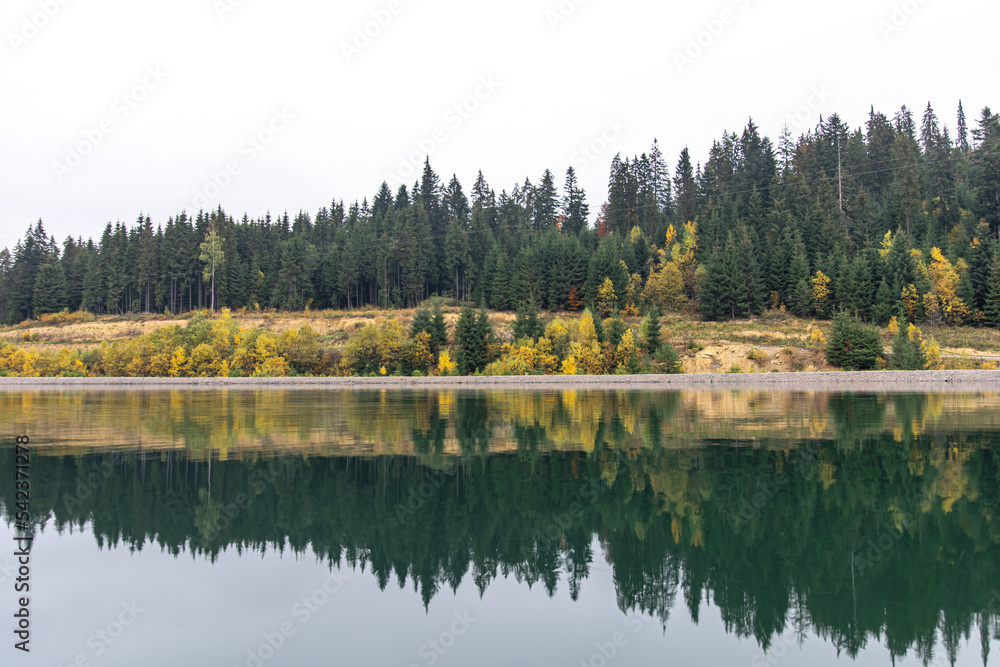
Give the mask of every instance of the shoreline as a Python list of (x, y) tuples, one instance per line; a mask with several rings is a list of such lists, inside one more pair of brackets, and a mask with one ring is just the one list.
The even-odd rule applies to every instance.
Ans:
[(505, 376), (483, 377), (390, 377), (368, 378), (355, 377), (209, 378), (0, 378), (0, 391), (39, 389), (60, 390), (75, 390), (266, 389), (300, 389), (361, 390), (370, 389), (425, 390), (557, 390), (562, 389), (655, 391), (660, 390), (727, 390), (826, 391), (959, 392), (1000, 391), (1000, 371), (887, 371), (733, 374), (602, 376)]

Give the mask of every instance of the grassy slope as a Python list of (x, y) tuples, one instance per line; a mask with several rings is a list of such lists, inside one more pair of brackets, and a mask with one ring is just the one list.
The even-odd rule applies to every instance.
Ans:
[[(816, 328), (827, 335), (831, 323), (775, 314), (756, 319), (727, 322), (704, 322), (688, 316), (672, 314), (663, 319), (663, 338), (674, 345), (683, 358), (687, 372), (725, 372), (739, 367), (743, 371), (800, 370), (829, 370), (822, 353), (809, 347), (810, 336)], [(53, 351), (65, 348), (82, 350), (95, 348), (105, 341), (128, 339), (173, 324), (184, 325), (191, 316), (139, 315), (94, 317), (82, 314), (71, 314), (0, 328), (0, 338), (14, 344)], [(279, 332), (309, 324), (327, 345), (341, 346), (353, 332), (372, 321), (378, 322), (395, 316), (408, 326), (415, 310), (368, 310), (279, 313), (234, 312), (233, 317), (245, 328), (262, 327)], [(948, 367), (973, 368), (977, 357), (1000, 357), (1000, 330), (924, 326), (923, 331), (936, 339), (942, 347)], [(511, 312), (491, 313), (500, 329), (507, 329), (515, 318)], [(451, 325), (459, 317), (457, 308), (446, 308), (446, 318)], [(885, 331), (883, 337), (888, 348), (891, 336)], [(639, 320), (633, 317), (629, 323), (637, 329)], [(578, 314), (564, 313), (564, 317), (575, 318)]]

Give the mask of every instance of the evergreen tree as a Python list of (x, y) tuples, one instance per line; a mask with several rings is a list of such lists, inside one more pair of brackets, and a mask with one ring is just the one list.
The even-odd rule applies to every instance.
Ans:
[(562, 206), (563, 230), (577, 235), (588, 227), (589, 209), (584, 191), (579, 187), (575, 170), (572, 166), (567, 169)]
[(456, 326), (455, 339), (457, 350), (455, 359), (460, 375), (466, 375), (476, 372), (479, 348), (476, 339), (476, 312), (468, 307), (464, 307), (461, 311), (459, 319)]
[(899, 307), (896, 301), (898, 297), (884, 277), (880, 283), (879, 287), (875, 296), (875, 304), (872, 313), (872, 318), (875, 324), (882, 327), (887, 326), (893, 316), (898, 313)]
[(546, 168), (538, 185), (534, 190), (533, 202), (533, 230), (549, 230), (555, 228), (557, 209), (557, 193), (553, 173)]
[(985, 318), (987, 323), (994, 327), (1000, 328), (1000, 259), (994, 258), (991, 268), (985, 308)]
[(926, 359), (918, 341), (911, 339), (907, 327), (900, 327), (899, 331), (894, 338), (889, 366), (889, 370), (903, 370), (908, 371), (925, 369)]
[(686, 146), (681, 152), (675, 172), (674, 179), (675, 207), (678, 220), (682, 222), (694, 221), (698, 205), (697, 196), (697, 188), (695, 176), (691, 161), (689, 150)]
[(654, 354), (661, 346), (661, 325), (659, 309), (654, 304), (649, 310), (641, 322), (640, 327), (640, 335), (644, 349), (650, 355)]
[(37, 273), (33, 291), (33, 300), (34, 316), (37, 317), (43, 314), (60, 312), (66, 305), (66, 279), (61, 264), (50, 260), (41, 265)]
[(616, 315), (605, 322), (606, 326), (605, 331), (607, 340), (615, 350), (618, 348), (628, 327), (622, 318)]
[(958, 110), (956, 145), (962, 155), (966, 156), (972, 151), (969, 143), (969, 133), (966, 116), (964, 110), (961, 100), (960, 99)]
[(431, 327), (429, 331), (431, 338), (431, 345), (436, 349), (446, 346), (448, 342), (447, 329), (442, 306), (440, 300), (435, 300), (432, 307), (432, 316)]
[(859, 319), (840, 314), (835, 317), (830, 334), (826, 356), (828, 363), (849, 370), (871, 370), (876, 368), (883, 354), (882, 342), (878, 330), (872, 327), (863, 325)]
[(523, 304), (518, 310), (513, 329), (513, 336), (515, 340), (520, 340), (526, 338), (537, 339), (541, 337), (543, 333), (543, 328), (538, 318), (538, 309), (534, 302), (529, 300)]

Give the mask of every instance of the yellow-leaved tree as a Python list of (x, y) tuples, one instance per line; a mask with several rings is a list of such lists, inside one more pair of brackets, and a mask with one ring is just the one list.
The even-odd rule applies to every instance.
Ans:
[(608, 276), (604, 280), (598, 291), (595, 301), (595, 306), (600, 314), (604, 317), (610, 317), (613, 313), (617, 312), (618, 302), (618, 297), (615, 291), (613, 282)]
[[(943, 254), (939, 248), (935, 247), (931, 249), (931, 262), (927, 269), (927, 274), (931, 284), (931, 291), (924, 296), (924, 304), (925, 314), (928, 320), (938, 323), (942, 322), (952, 325), (959, 325), (971, 319), (972, 313), (962, 299), (957, 296), (957, 292), (960, 279), (959, 272)], [(964, 262), (960, 265), (967, 267)]]
[(656, 271), (652, 273), (647, 281), (643, 294), (644, 298), (656, 304), (666, 311), (677, 311), (682, 309), (686, 303), (683, 277), (676, 263), (672, 262), (666, 262)]
[(829, 287), (831, 279), (821, 271), (817, 271), (815, 276), (811, 279), (812, 291), (812, 297), (813, 307), (816, 313), (823, 316), (828, 316), (827, 309), (830, 293)]

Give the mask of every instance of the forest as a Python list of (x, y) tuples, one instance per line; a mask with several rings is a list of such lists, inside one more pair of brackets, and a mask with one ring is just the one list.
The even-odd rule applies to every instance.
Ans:
[(770, 309), (825, 319), (843, 311), (881, 327), (891, 322), (1000, 326), (1000, 119), (987, 107), (970, 127), (960, 103), (954, 133), (929, 104), (921, 117), (906, 107), (890, 115), (872, 110), (865, 124), (853, 129), (834, 113), (796, 139), (786, 128), (776, 142), (763, 135), (751, 119), (741, 133), (724, 132), (711, 146), (705, 163), (695, 163), (685, 147), (671, 173), (656, 140), (647, 154), (613, 158), (607, 199), (592, 222), (590, 204), (571, 166), (560, 189), (552, 170), (497, 193), (480, 171), (468, 195), (456, 176), (443, 181), (426, 161), (420, 181), (392, 192), (384, 182), (369, 202), (336, 201), (314, 213), (237, 219), (222, 209), (180, 213), (161, 223), (141, 214), (134, 224), (108, 223), (98, 238), (68, 237), (60, 245), (39, 219), (12, 248), (0, 250), (0, 323), (10, 324), (65, 310), (98, 314), (179, 313), (202, 309), (302, 309), (412, 308), (434, 295), (493, 310), (513, 310), (528, 303), (548, 311), (613, 310), (637, 316), (655, 304), (660, 310), (699, 314), (707, 320), (752, 317)]

